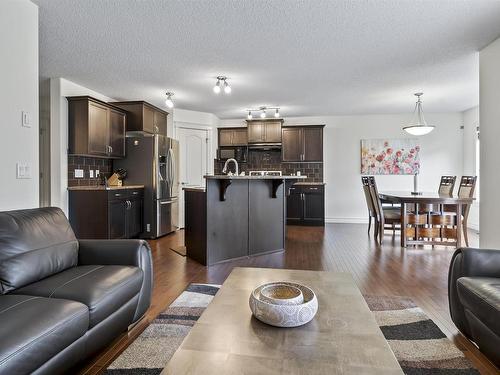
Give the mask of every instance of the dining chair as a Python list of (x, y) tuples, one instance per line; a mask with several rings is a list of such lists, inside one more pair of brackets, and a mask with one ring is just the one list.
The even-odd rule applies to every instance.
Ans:
[[(463, 198), (473, 198), (476, 184), (477, 180), (477, 176), (462, 176), (460, 182), (458, 193), (458, 197)], [(464, 235), (466, 246), (469, 246), (467, 228), (467, 223), (470, 210), (471, 204), (467, 204), (462, 206), (462, 231)], [(452, 205), (444, 205), (443, 210), (443, 215), (450, 216), (456, 216), (456, 206)]]
[(401, 218), (400, 209), (396, 207), (384, 207), (380, 199), (376, 183), (374, 176), (366, 176), (371, 197), (376, 216), (375, 217), (376, 220), (375, 225), (375, 238), (381, 245), (383, 240), (384, 230), (386, 229), (386, 225), (389, 225), (393, 232), (393, 236), (395, 233), (395, 227), (397, 224), (401, 225)]
[(372, 218), (375, 222), (377, 221), (376, 217), (376, 213), (372, 198), (371, 197), (370, 189), (369, 178), (368, 176), (362, 176), (361, 178), (362, 182), (363, 190), (365, 197), (366, 202), (368, 211), (368, 218), (369, 222), (368, 229), (368, 233), (370, 233), (371, 226), (372, 222)]
[(452, 195), (453, 193), (454, 188), (456, 180), (456, 176), (442, 176), (440, 182), (439, 189), (438, 191), (440, 195)]

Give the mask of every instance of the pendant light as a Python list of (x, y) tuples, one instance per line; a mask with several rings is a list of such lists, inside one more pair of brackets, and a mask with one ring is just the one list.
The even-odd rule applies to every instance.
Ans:
[(422, 97), (423, 93), (415, 93), (414, 95), (418, 98), (415, 106), (414, 115), (415, 116), (414, 120), (411, 124), (404, 127), (403, 128), (406, 132), (412, 135), (420, 136), (421, 135), (425, 135), (433, 131), (435, 127), (434, 125), (428, 125), (425, 120), (422, 108), (421, 95)]
[(174, 106), (174, 104), (171, 98), (175, 94), (172, 92), (166, 92), (167, 98), (165, 101), (165, 105), (169, 108), (173, 108)]

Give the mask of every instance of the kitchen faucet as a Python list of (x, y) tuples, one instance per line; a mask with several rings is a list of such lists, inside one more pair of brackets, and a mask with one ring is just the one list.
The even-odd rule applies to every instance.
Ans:
[(222, 172), (226, 174), (228, 173), (228, 166), (229, 162), (234, 162), (235, 166), (235, 175), (238, 176), (239, 174), (238, 162), (234, 158), (230, 158), (228, 159), (227, 159), (224, 165)]

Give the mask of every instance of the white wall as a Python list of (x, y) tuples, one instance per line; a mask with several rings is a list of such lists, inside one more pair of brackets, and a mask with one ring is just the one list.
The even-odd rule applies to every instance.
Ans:
[[(402, 138), (409, 137), (402, 129), (403, 124), (411, 120), (411, 114), (394, 115), (334, 116), (285, 118), (285, 125), (325, 124), (324, 135), (324, 179), (326, 183), (326, 219), (330, 222), (343, 222), (348, 223), (367, 222), (367, 210), (361, 185), (360, 162), (360, 140), (374, 138)], [(435, 114), (427, 113), (426, 118), (429, 124), (436, 125), (436, 129), (429, 135), (420, 137), (421, 150), (421, 174), (419, 179), (421, 190), (436, 191), (442, 174), (462, 175), (463, 167), (462, 154), (463, 134), (460, 128), (462, 124), (462, 113), (445, 113)], [(376, 176), (379, 190), (409, 190), (413, 188), (413, 176)], [(244, 120), (221, 120), (221, 126), (243, 126)]]
[[(1, 0), (0, 5), (0, 113), (2, 117), (0, 143), (0, 172), (1, 180), (0, 211), (14, 209), (39, 207), (38, 123), (38, 6), (26, 0)], [(16, 166), (17, 162), (28, 163), (31, 169), (31, 179), (16, 179)], [(22, 127), (22, 111), (28, 112), (31, 119), (31, 127)]]
[[(479, 171), (476, 170), (476, 147), (477, 131), (476, 129), (479, 125), (479, 107), (474, 107), (462, 113), (463, 117), (463, 124), (464, 128), (463, 135), (463, 175), (479, 175)], [(468, 224), (469, 227), (478, 231), (479, 229), (479, 182), (478, 180), (475, 196), (477, 200), (473, 204), (469, 213)], [(461, 176), (457, 175), (457, 186)]]
[(480, 240), (480, 246), (486, 248), (500, 248), (499, 224), (498, 215), (500, 211), (500, 200), (498, 196), (500, 181), (499, 165), (500, 161), (499, 151), (500, 128), (500, 39), (499, 38), (480, 52), (480, 102), (481, 156), (480, 213), (480, 225), (481, 229)]
[(114, 101), (113, 99), (63, 78), (54, 78), (50, 80), (50, 144), (51, 164), (50, 168), (51, 178), (51, 205), (59, 207), (68, 215), (68, 193), (67, 189), (68, 185), (67, 179), (68, 155), (68, 104), (66, 98), (68, 96), (73, 96), (88, 95), (100, 100), (107, 101)]

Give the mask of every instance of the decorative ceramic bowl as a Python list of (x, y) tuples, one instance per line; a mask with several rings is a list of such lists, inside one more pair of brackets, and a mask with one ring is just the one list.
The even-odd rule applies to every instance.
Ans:
[[(316, 295), (310, 288), (300, 284), (291, 282), (275, 282), (261, 285), (252, 292), (249, 298), (249, 306), (254, 316), (259, 320), (267, 324), (279, 327), (295, 327), (303, 325), (312, 320), (317, 312), (318, 308), (318, 301)], [(303, 299), (303, 303), (297, 304), (278, 304), (270, 303), (264, 300), (261, 292), (264, 288), (277, 285), (285, 285), (297, 288), (302, 292)]]
[(304, 301), (303, 293), (299, 288), (286, 284), (274, 284), (263, 287), (260, 292), (260, 300), (266, 302), (277, 305), (293, 305), (302, 304)]

